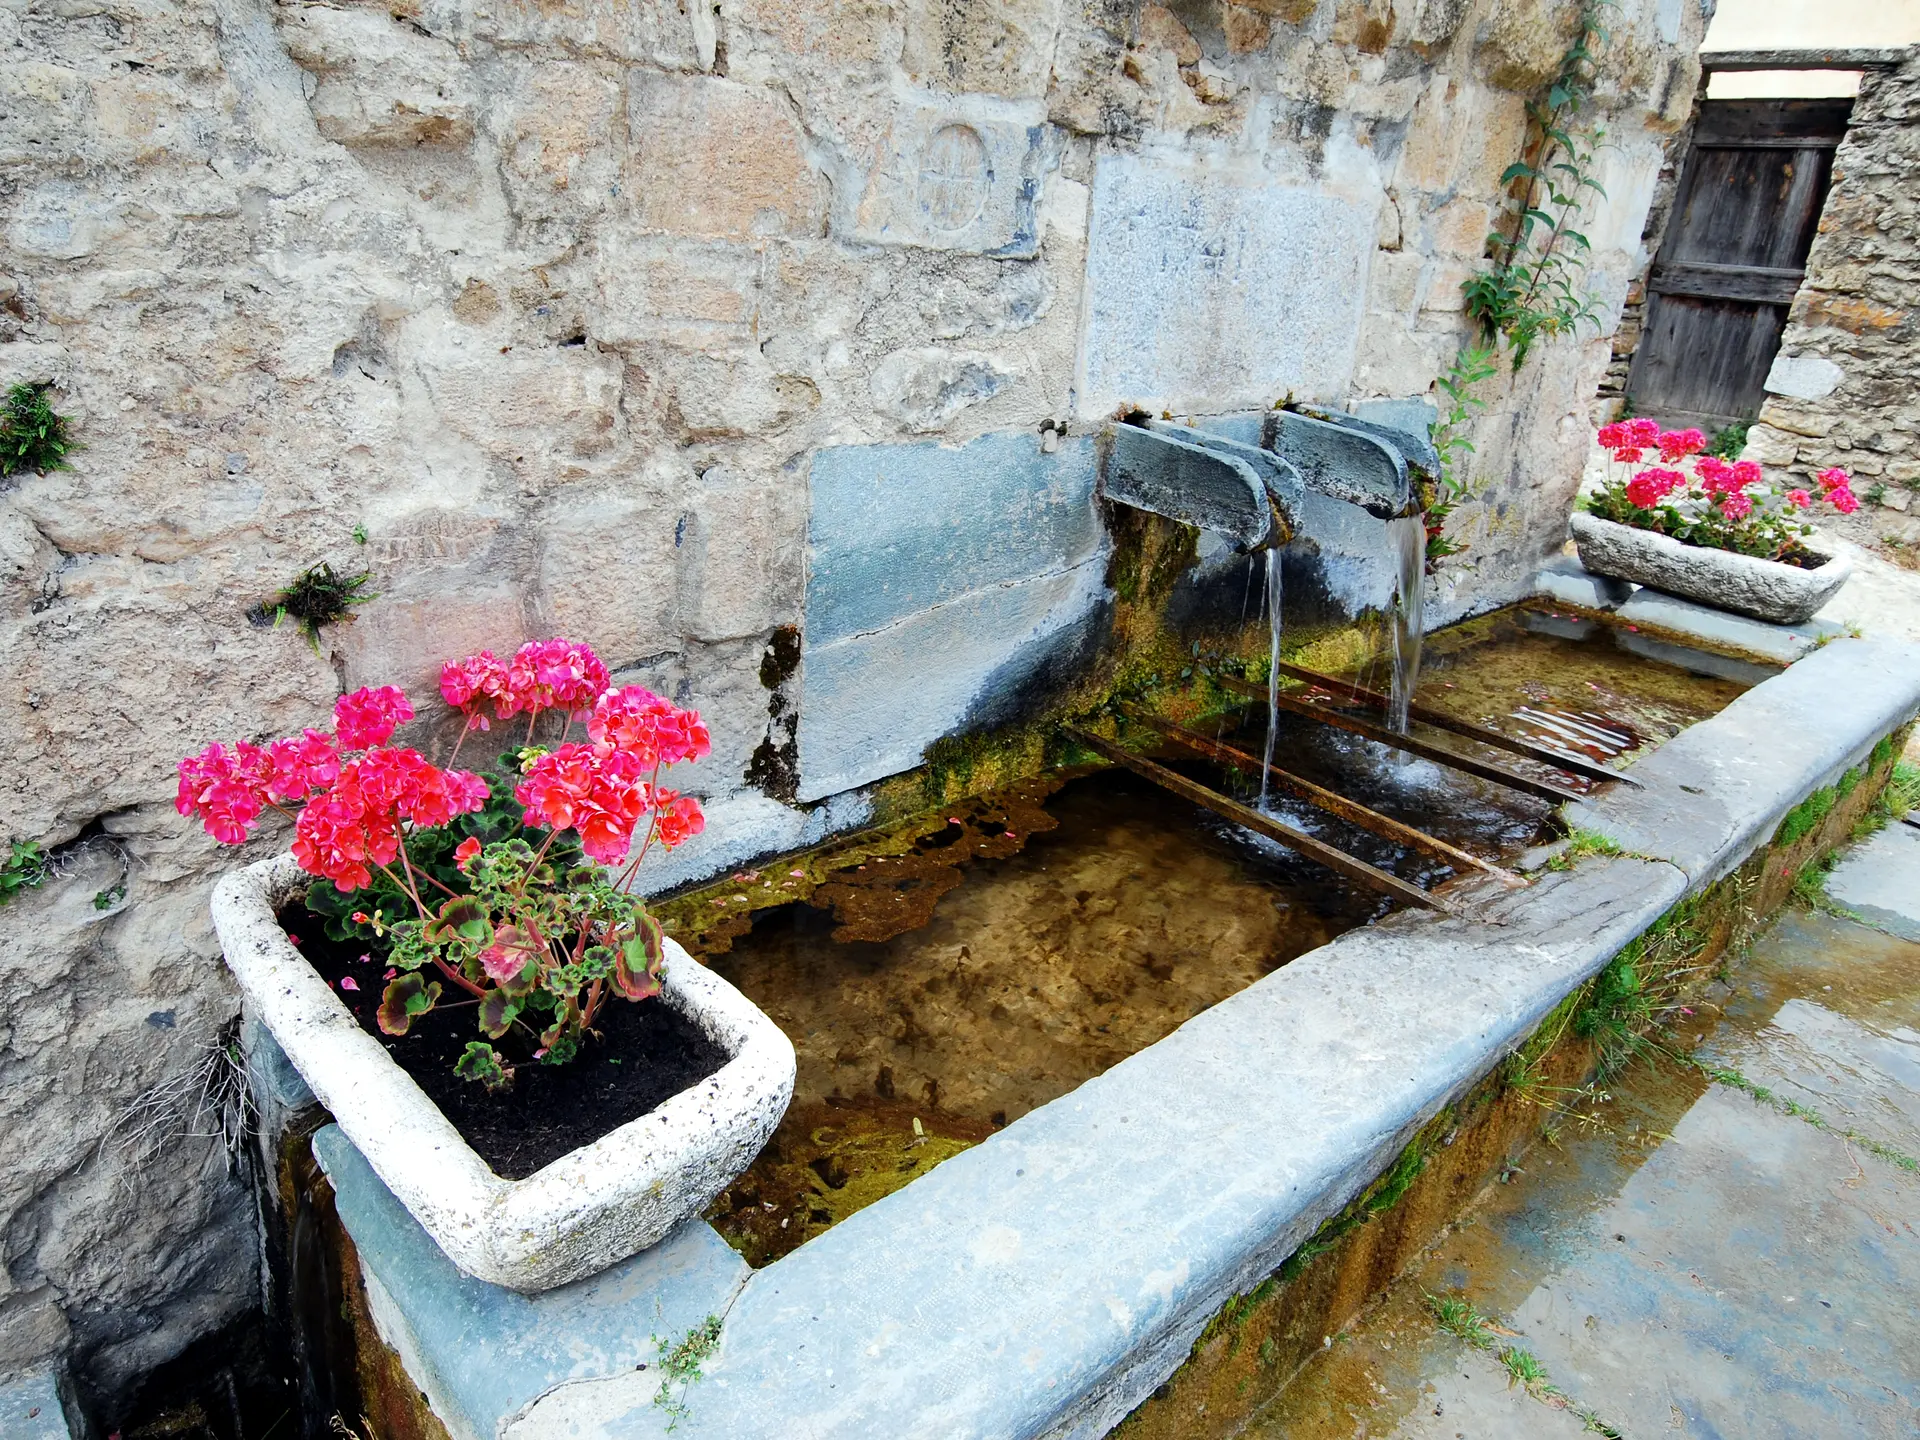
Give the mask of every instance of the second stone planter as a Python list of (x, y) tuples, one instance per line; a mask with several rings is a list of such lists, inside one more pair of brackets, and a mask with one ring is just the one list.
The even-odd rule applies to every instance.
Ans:
[(1808, 550), (1828, 557), (1816, 570), (1712, 548), (1689, 545), (1657, 532), (1632, 527), (1576, 511), (1571, 518), (1571, 529), (1582, 565), (1590, 572), (1632, 582), (1727, 611), (1778, 624), (1803, 624), (1843, 586), (1852, 571), (1851, 561), (1814, 535), (1803, 542)]
[(381, 1180), (462, 1272), (524, 1293), (542, 1291), (587, 1276), (652, 1245), (684, 1218), (698, 1214), (758, 1153), (787, 1109), (795, 1079), (795, 1053), (785, 1034), (743, 995), (668, 938), (660, 997), (700, 1027), (730, 1059), (714, 1074), (525, 1178), (511, 1182), (496, 1175), (291, 944), (275, 912), (315, 882), (288, 854), (230, 874), (215, 888), (211, 912), (227, 960), (252, 1010)]

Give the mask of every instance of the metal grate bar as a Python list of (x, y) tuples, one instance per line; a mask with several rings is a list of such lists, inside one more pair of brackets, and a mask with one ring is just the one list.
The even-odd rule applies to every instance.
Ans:
[[(1515, 739), (1497, 731), (1460, 720), (1412, 701), (1409, 705), (1410, 718), (1555, 767), (1584, 778), (1605, 782), (1617, 781), (1641, 788), (1641, 782), (1625, 774), (1553, 748)], [(1389, 704), (1388, 697), (1356, 684), (1283, 662), (1279, 667), (1281, 673), (1369, 705), (1384, 712)]]
[[(1267, 772), (1273, 780), (1296, 797), (1376, 835), (1421, 851), (1460, 869), (1472, 868), (1492, 876), (1511, 888), (1524, 888), (1527, 883), (1522, 877), (1338, 793), (1325, 788), (1276, 765), (1266, 765)], [(1259, 773), (1263, 761), (1242, 751), (1157, 717), (1128, 711), (1128, 719), (1146, 725), (1205, 758)]]
[[(1282, 692), (1274, 697), (1279, 709), (1410, 753), (1467, 773), (1559, 804), (1585, 799), (1581, 794), (1551, 783), (1523, 776), (1422, 739), (1400, 734), (1345, 712), (1315, 705)], [(1270, 698), (1265, 688), (1224, 674), (1218, 678), (1227, 689), (1264, 701)]]
[(1134, 754), (1113, 742), (1071, 726), (1061, 727), (1066, 737), (1168, 790), (1295, 851), (1348, 878), (1414, 905), (1450, 914), (1453, 908), (1419, 887), (1239, 803), (1164, 766)]

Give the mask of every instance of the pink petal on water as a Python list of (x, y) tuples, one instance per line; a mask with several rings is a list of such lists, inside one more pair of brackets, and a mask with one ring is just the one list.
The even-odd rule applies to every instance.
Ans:
[(358, 963), (370, 963), (372, 960), (370, 953), (364, 953), (357, 958)]
[(804, 870), (797, 869), (789, 871), (789, 875), (794, 878), (805, 878), (806, 874)]
[(358, 991), (359, 987), (357, 981), (351, 976), (346, 976), (341, 979), (340, 986), (343, 990), (354, 991)]
[(397, 976), (397, 969), (389, 968), (384, 973), (383, 978), (390, 980)]

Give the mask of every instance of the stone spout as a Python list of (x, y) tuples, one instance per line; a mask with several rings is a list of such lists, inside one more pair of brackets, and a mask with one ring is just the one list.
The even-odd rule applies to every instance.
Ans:
[(1346, 416), (1322, 419), (1291, 411), (1272, 411), (1267, 423), (1266, 446), (1292, 465), (1311, 489), (1359, 506), (1382, 520), (1409, 514), (1416, 505), (1409, 476), (1409, 460), (1402, 447), (1421, 444), (1416, 437)]
[(1292, 533), (1302, 494), (1301, 481), (1287, 462), (1267, 452), (1175, 425), (1151, 421), (1149, 425), (1115, 424), (1103, 434), (1099, 491), (1105, 498), (1223, 535), (1244, 553), (1284, 544)]

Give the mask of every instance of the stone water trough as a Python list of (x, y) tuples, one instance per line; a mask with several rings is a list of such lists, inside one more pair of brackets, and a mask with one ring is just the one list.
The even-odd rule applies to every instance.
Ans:
[[(1105, 1435), (1180, 1367), (1221, 1307), (1258, 1286), (1383, 1172), (1438, 1112), (1474, 1088), (1611, 958), (1681, 901), (1719, 883), (1772, 843), (1784, 817), (1815, 791), (1863, 768), (1920, 712), (1920, 650), (1888, 642), (1836, 637), (1777, 669), (1736, 699), (1638, 761), (1632, 778), (1567, 805), (1562, 819), (1606, 851), (1554, 869), (1538, 854), (1525, 889), (1476, 873), (1449, 885), (1445, 910), (1403, 910), (1311, 950), (765, 1267), (753, 1270), (704, 1219), (687, 1220), (653, 1246), (583, 1279), (528, 1295), (472, 1277), (420, 1227), (338, 1125), (322, 1124), (310, 1141), (338, 1217), (340, 1282), (357, 1317), (358, 1370), (380, 1433), (485, 1440), (583, 1440), (593, 1437), (1020, 1437)], [(1378, 519), (1404, 511), (1420, 444), (1329, 419), (1247, 417), (1143, 428), (1108, 444), (1107, 498), (1216, 531), (1235, 552), (1379, 532)], [(253, 1030), (251, 1056), (268, 1126), (284, 1147), (304, 1148), (313, 1098), (267, 1034)], [(844, 697), (831, 653), (874, 632), (850, 616), (864, 598), (815, 573), (808, 611), (840, 629), (809, 637), (808, 696)], [(801, 797), (853, 794), (860, 780), (843, 736), (873, 722), (854, 705), (828, 712), (841, 737), (801, 728)], [(1625, 606), (1562, 573), (1543, 578), (1543, 593), (1604, 623)], [(1648, 631), (1683, 636), (1688, 622), (1676, 612)], [(1328, 446), (1362, 458), (1329, 467), (1314, 456)], [(1084, 483), (1092, 491), (1094, 446), (1081, 441)], [(815, 565), (841, 541), (816, 531)], [(840, 824), (860, 823), (860, 805), (843, 800)]]

